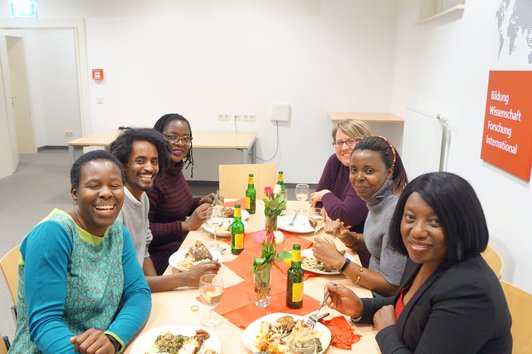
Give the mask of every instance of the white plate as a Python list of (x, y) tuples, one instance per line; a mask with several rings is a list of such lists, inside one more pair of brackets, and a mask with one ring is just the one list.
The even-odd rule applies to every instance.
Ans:
[[(233, 218), (224, 218), (224, 222), (221, 227), (217, 229), (216, 236), (223, 237), (230, 237), (231, 235), (231, 231), (226, 229), (233, 223)], [(203, 229), (209, 233), (213, 235), (214, 234), (213, 229), (212, 227), (205, 223), (204, 225), (203, 223)], [(244, 229), (246, 229), (247, 225), (246, 221), (242, 220), (242, 222), (244, 225)], [(220, 228), (224, 228), (223, 232), (222, 230), (221, 232)]]
[(156, 328), (149, 330), (141, 335), (135, 342), (131, 350), (130, 354), (153, 354), (157, 353), (154, 343), (158, 335), (163, 334), (169, 331), (175, 335), (179, 334), (187, 336), (191, 336), (195, 335), (195, 330), (202, 329), (208, 332), (210, 336), (207, 340), (206, 339), (198, 353), (201, 354), (208, 349), (212, 349), (221, 354), (221, 344), (219, 338), (214, 331), (204, 327), (185, 325), (181, 325), (179, 326), (169, 326)]
[[(306, 321), (307, 317), (300, 316), (286, 313), (274, 313), (262, 317), (256, 320), (249, 325), (244, 331), (242, 336), (242, 340), (247, 349), (255, 353), (259, 351), (255, 346), (256, 337), (259, 333), (262, 321), (267, 321), (271, 323), (275, 323), (275, 321), (279, 318), (287, 315), (292, 316), (295, 320), (302, 319)], [(331, 332), (324, 324), (317, 322), (314, 329), (322, 333), (319, 338), (322, 344), (322, 350), (318, 354), (324, 353), (327, 349), (330, 343), (331, 339)]]
[(304, 215), (298, 215), (294, 221), (294, 225), (290, 226), (289, 223), (293, 220), (294, 214), (290, 215), (278, 216), (277, 224), (278, 228), (289, 232), (298, 233), (314, 233), (314, 229), (311, 226), (309, 222), (308, 216)]
[[(312, 269), (305, 266), (302, 261), (302, 269), (316, 274), (329, 275), (335, 275), (342, 274), (337, 271), (332, 272), (328, 272)], [(304, 257), (315, 258), (313, 254), (313, 253), (312, 249), (305, 249), (301, 251), (301, 256)], [(345, 257), (350, 259), (353, 263), (354, 261), (353, 257), (349, 254), (345, 253)]]
[[(189, 249), (190, 248), (183, 248), (185, 249), (181, 249), (174, 253), (169, 257), (169, 261), (168, 261), (171, 266), (179, 270), (184, 271), (188, 271), (188, 269), (181, 267), (178, 266), (177, 263), (185, 259), (185, 257)], [(220, 252), (216, 250), (210, 249), (209, 250), (210, 252), (213, 257), (213, 260), (221, 260), (222, 257)], [(199, 261), (193, 262), (193, 264), (197, 264), (203, 262), (210, 261), (207, 259)]]

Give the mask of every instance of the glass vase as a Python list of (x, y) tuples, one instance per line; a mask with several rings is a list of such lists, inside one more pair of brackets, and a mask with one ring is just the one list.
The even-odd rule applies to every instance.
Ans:
[(265, 235), (266, 237), (271, 234), (275, 231), (277, 231), (277, 216), (275, 215), (271, 215), (273, 216), (265, 216)]
[(259, 307), (264, 308), (270, 306), (271, 302), (271, 288), (270, 284), (271, 270), (272, 264), (264, 264), (254, 271), (254, 282), (255, 300), (254, 304)]

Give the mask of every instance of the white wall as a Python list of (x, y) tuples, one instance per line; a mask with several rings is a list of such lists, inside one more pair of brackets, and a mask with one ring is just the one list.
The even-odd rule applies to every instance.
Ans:
[[(36, 146), (66, 146), (67, 141), (81, 136), (81, 121), (79, 107), (79, 96), (73, 30), (69, 29), (54, 29), (52, 30), (24, 30), (26, 52), (28, 73), (32, 102), (32, 115), (35, 127), (36, 137)], [(65, 137), (65, 130), (73, 131), (73, 137)]]
[[(235, 0), (171, 1), (81, 1), (51, 0), (38, 5), (40, 18), (85, 18), (89, 68), (104, 68), (106, 80), (99, 84), (92, 82), (90, 93), (93, 131), (115, 128), (120, 125), (152, 126), (158, 117), (167, 112), (180, 112), (190, 119), (194, 130), (234, 130), (233, 122), (217, 122), (220, 113), (257, 115), (256, 123), (239, 123), (238, 130), (258, 132), (258, 156), (271, 157), (275, 150), (275, 126), (269, 119), (272, 102), (288, 102), (292, 108), (291, 123), (280, 125), (280, 151), (274, 162), (284, 171), (288, 183), (307, 182), (316, 183), (321, 172), (319, 168), (333, 151), (330, 145), (330, 123), (326, 111), (388, 111), (391, 97), (394, 54), (395, 2), (390, 0), (363, 1), (341, 0), (281, 0), (239, 1)], [(195, 179), (216, 179), (218, 162), (240, 162), (240, 154), (215, 154), (196, 151)], [(302, 165), (298, 161), (314, 161)], [(95, 103), (101, 97), (103, 104)]]
[(532, 212), (532, 185), (480, 160), (480, 155), (489, 70), (532, 70), (532, 64), (527, 63), (526, 56), (518, 53), (510, 57), (504, 55), (498, 60), (498, 34), (495, 14), (500, 4), (500, 0), (468, 0), (462, 17), (454, 16), (419, 26), (414, 24), (418, 19), (418, 0), (401, 0), (398, 12), (393, 96), (391, 109), (396, 113), (403, 113), (406, 106), (415, 106), (446, 115), (450, 121), (452, 133), (448, 170), (460, 174), (471, 182), (482, 202), (489, 226), (492, 244), (503, 256), (505, 264), (503, 278), (514, 283), (532, 293), (532, 260), (529, 254), (532, 249), (532, 226), (530, 219)]

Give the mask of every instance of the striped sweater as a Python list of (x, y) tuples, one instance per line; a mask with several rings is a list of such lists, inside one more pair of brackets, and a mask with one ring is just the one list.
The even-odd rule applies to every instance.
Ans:
[(165, 170), (164, 174), (158, 176), (152, 189), (147, 192), (150, 202), (149, 218), (153, 239), (149, 247), (149, 252), (158, 274), (162, 274), (168, 266), (168, 259), (179, 247), (186, 236), (182, 228), (182, 222), (188, 216), (198, 207), (200, 198), (194, 198), (182, 172), (183, 166), (183, 162), (181, 162)]

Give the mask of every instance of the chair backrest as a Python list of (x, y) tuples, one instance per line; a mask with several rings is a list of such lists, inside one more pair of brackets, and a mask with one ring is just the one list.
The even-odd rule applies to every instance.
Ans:
[(7, 354), (7, 347), (3, 337), (0, 332), (0, 354)]
[(247, 188), (248, 174), (253, 172), (254, 176), (254, 181), (258, 199), (264, 198), (264, 188), (270, 186), (273, 188), (276, 182), (276, 165), (272, 164), (231, 164), (229, 165), (219, 165), (219, 190), (221, 196), (229, 198), (241, 198), (245, 197), (245, 192)]
[(10, 292), (12, 298), (15, 305), (17, 304), (18, 284), (18, 264), (21, 257), (21, 254), (19, 249), (19, 245), (18, 245), (12, 249), (5, 254), (0, 260), (0, 266)]
[(512, 318), (512, 326), (511, 331), (513, 339), (513, 354), (527, 354), (532, 353), (532, 336), (530, 336), (530, 320), (532, 317), (532, 294), (529, 293), (511, 284), (501, 280), (501, 283)]
[(495, 249), (488, 245), (486, 249), (483, 253), (481, 253), (482, 256), (486, 262), (494, 272), (498, 278), (498, 279), (502, 279), (501, 278), (504, 267), (504, 263), (502, 258), (498, 252)]

